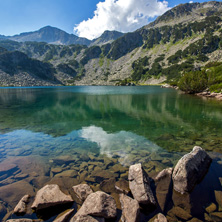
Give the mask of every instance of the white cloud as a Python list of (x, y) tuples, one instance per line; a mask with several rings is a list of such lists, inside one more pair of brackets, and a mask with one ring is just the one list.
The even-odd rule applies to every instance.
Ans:
[(189, 1), (189, 3), (193, 3), (193, 1)]
[(128, 32), (136, 30), (144, 25), (148, 24), (149, 19), (162, 14), (169, 9), (167, 1), (149, 0), (105, 0), (104, 2), (100, 2), (97, 4), (97, 8), (94, 13), (94, 17), (83, 21), (74, 27), (74, 31), (77, 35), (81, 37), (85, 37), (89, 39), (93, 39), (98, 37), (106, 30), (115, 30), (123, 32)]

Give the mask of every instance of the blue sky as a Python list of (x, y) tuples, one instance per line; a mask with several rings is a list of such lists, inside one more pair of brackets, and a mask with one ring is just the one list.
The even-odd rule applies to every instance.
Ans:
[(135, 30), (162, 13), (172, 7), (181, 3), (190, 2), (184, 0), (180, 1), (172, 0), (167, 1), (147, 0), (67, 0), (0, 0), (0, 34), (5, 35), (11, 35), (18, 34), (22, 32), (34, 31), (48, 25), (59, 28), (69, 33), (74, 33), (73, 29), (75, 26), (75, 34), (83, 37), (92, 38), (90, 39), (97, 37), (106, 29), (112, 30), (113, 29), (125, 32)]

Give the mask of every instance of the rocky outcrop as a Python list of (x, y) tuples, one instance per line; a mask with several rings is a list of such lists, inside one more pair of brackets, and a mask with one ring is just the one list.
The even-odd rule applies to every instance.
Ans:
[(131, 165), (129, 169), (129, 173), (128, 177), (129, 181), (129, 186), (135, 200), (136, 199), (139, 203), (144, 204), (150, 204), (155, 205), (156, 203), (153, 193), (150, 186), (150, 179), (146, 172), (144, 170), (141, 164), (134, 164), (136, 165)]
[(192, 191), (196, 184), (200, 182), (207, 172), (212, 160), (208, 155), (201, 147), (195, 146), (191, 152), (183, 156), (178, 162), (173, 172), (173, 177), (172, 175), (174, 189), (182, 194)]
[(81, 215), (89, 215), (99, 217), (109, 218), (113, 218), (116, 217), (117, 213), (117, 210), (115, 200), (109, 195), (101, 191), (96, 191), (98, 192), (93, 193), (88, 196), (80, 209), (75, 216), (75, 217)]
[(167, 218), (161, 213), (160, 212), (157, 216), (157, 218), (155, 218), (154, 222), (167, 222)]
[(123, 194), (120, 194), (120, 199), (122, 210), (122, 214), (121, 221), (124, 222), (135, 222), (139, 221), (140, 211), (140, 209), (138, 201), (131, 198)]
[(85, 184), (80, 184), (72, 187), (73, 189), (73, 190), (77, 196), (81, 201), (85, 201), (86, 198), (92, 193), (93, 193), (93, 191), (89, 185)]
[(214, 98), (218, 100), (222, 100), (222, 93), (218, 93), (205, 91), (204, 92), (198, 93), (195, 94), (198, 96), (200, 96), (210, 98)]
[(47, 185), (42, 188), (37, 192), (34, 202), (31, 207), (33, 209), (39, 210), (58, 205), (63, 204), (74, 202), (73, 201), (71, 197), (71, 196), (65, 194), (60, 190), (59, 186), (55, 184), (50, 184), (52, 185)]
[(14, 213), (17, 214), (25, 214), (26, 212), (27, 205), (29, 201), (30, 195), (27, 195), (23, 196), (21, 200), (19, 202), (14, 209)]

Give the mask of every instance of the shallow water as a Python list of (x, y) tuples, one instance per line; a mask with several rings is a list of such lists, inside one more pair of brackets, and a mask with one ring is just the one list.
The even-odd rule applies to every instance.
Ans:
[[(85, 181), (98, 189), (101, 181), (110, 177), (115, 177), (117, 181), (121, 178), (127, 179), (128, 166), (135, 163), (141, 162), (149, 175), (153, 175), (165, 168), (174, 166), (183, 154), (191, 151), (194, 146), (198, 145), (207, 150), (214, 159), (206, 180), (214, 175), (215, 183), (210, 189), (220, 189), (219, 183), (221, 158), (222, 148), (222, 103), (212, 99), (208, 100), (189, 95), (185, 95), (173, 89), (163, 89), (157, 86), (125, 87), (99, 86), (77, 86), (73, 87), (0, 88), (0, 160), (2, 165), (15, 164), (17, 167), (7, 172), (0, 172), (0, 198), (6, 206), (10, 210), (22, 196), (10, 193), (10, 195), (2, 194), (2, 191), (14, 189), (24, 182), (28, 189), (33, 189), (34, 193), (47, 182), (58, 183), (64, 190), (69, 190), (69, 186)], [(202, 204), (215, 201), (213, 194), (207, 197)], [(201, 219), (203, 213), (192, 213)], [(99, 176), (94, 173), (99, 172)]]

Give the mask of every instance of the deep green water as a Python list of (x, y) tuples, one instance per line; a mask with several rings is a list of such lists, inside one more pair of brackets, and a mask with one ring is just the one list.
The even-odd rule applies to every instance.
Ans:
[[(166, 167), (174, 166), (179, 158), (185, 153), (190, 152), (195, 145), (200, 146), (211, 153), (219, 162), (222, 151), (222, 102), (211, 99), (205, 99), (194, 96), (183, 94), (173, 89), (164, 89), (157, 86), (114, 87), (110, 86), (76, 86), (71, 87), (23, 88), (0, 88), (0, 162), (15, 162), (19, 158), (40, 158), (47, 169), (44, 176), (53, 177), (49, 170), (53, 167), (61, 167), (65, 169), (80, 169), (81, 162), (89, 162), (87, 155), (92, 154), (97, 158), (104, 157), (111, 158), (114, 162), (126, 167), (133, 163), (142, 162), (150, 174), (157, 172)], [(77, 159), (75, 164), (70, 164), (67, 159)], [(0, 187), (9, 183), (0, 181)], [(33, 175), (26, 170), (30, 178)], [(20, 180), (12, 178), (14, 183)], [(117, 177), (122, 177), (120, 172)]]

